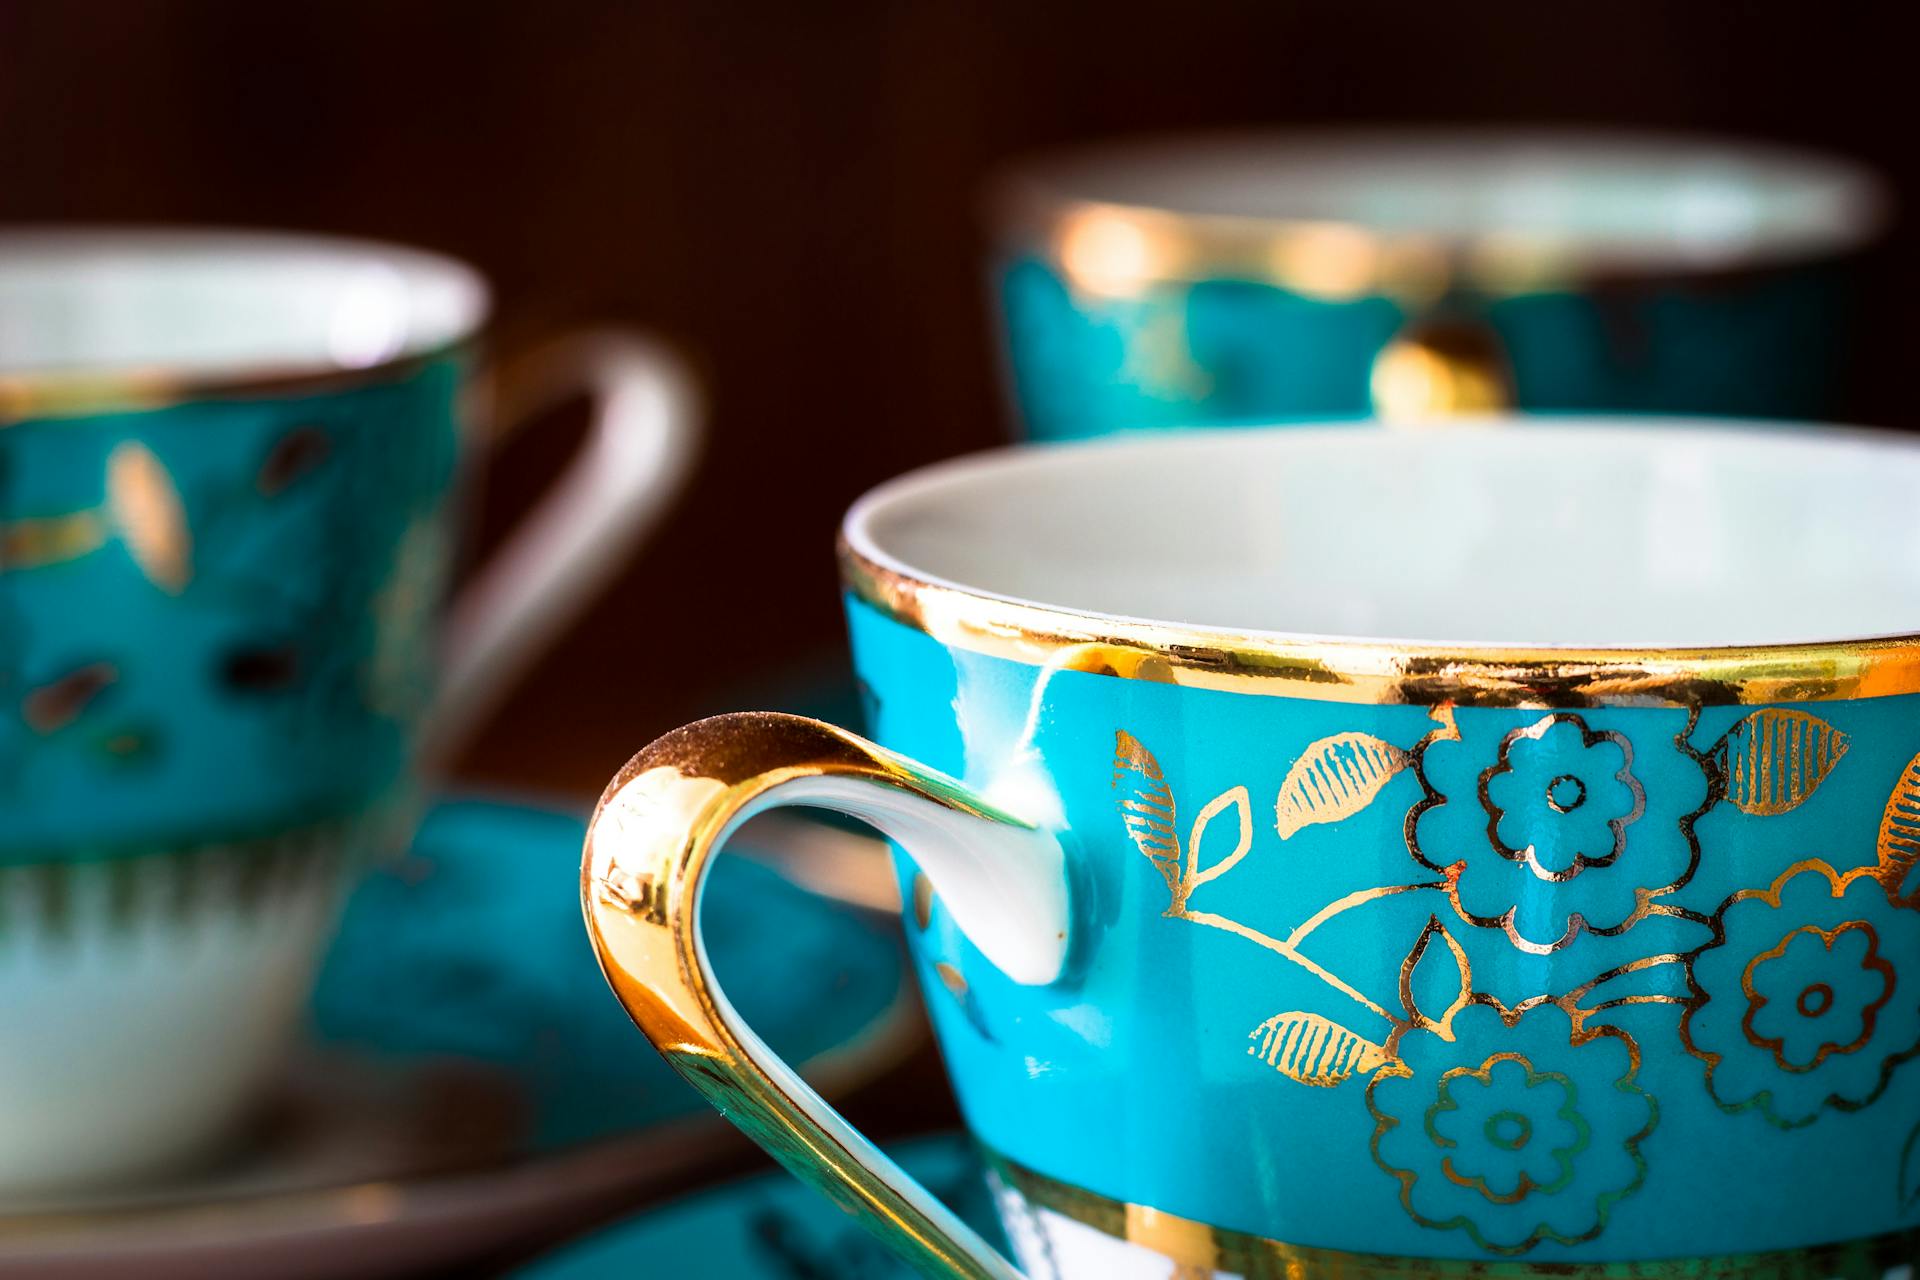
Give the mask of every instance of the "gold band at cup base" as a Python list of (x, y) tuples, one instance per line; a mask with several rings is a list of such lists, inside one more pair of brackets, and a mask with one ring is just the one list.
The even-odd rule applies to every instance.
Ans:
[[(1800, 1248), (1732, 1255), (1611, 1262), (1586, 1262), (1426, 1258), (1354, 1252), (1293, 1244), (1220, 1228), (1139, 1205), (1114, 1200), (1044, 1175), (983, 1148), (990, 1178), (1019, 1201), (1016, 1211), (1050, 1213), (1168, 1259), (1180, 1277), (1224, 1272), (1250, 1280), (1560, 1280), (1894, 1280), (1920, 1259), (1920, 1228), (1865, 1239)], [(1027, 1225), (1044, 1235), (1045, 1223), (1030, 1215)]]
[(1880, 697), (1920, 692), (1920, 635), (1788, 645), (1686, 649), (1571, 649), (1433, 645), (1257, 634), (1084, 614), (917, 579), (860, 554), (843, 537), (838, 550), (845, 589), (885, 615), (948, 646), (1031, 665), (1210, 689), (1344, 703), (1540, 708), (1765, 704)]

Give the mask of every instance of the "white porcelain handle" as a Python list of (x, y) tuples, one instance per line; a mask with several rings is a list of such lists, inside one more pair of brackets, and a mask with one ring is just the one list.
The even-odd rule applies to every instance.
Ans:
[(585, 439), (564, 473), (453, 603), (448, 620), (440, 696), (422, 734), (421, 758), (429, 767), (444, 760), (499, 702), (517, 677), (617, 572), (633, 549), (655, 528), (691, 472), (701, 432), (699, 399), (693, 378), (681, 361), (661, 344), (628, 331), (606, 328), (564, 336), (515, 363), (497, 409), (503, 437), (546, 409), (582, 393), (593, 401), (593, 417)]

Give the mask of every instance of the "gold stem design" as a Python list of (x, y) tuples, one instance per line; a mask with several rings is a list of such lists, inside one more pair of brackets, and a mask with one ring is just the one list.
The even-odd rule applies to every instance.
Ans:
[(1320, 925), (1351, 908), (1386, 897), (1410, 891), (1443, 889), (1447, 886), (1445, 880), (1412, 884), (1384, 886), (1356, 891), (1330, 903), (1291, 932), (1286, 940), (1288, 945), (1297, 947)]
[(1177, 918), (1229, 932), (1253, 942), (1292, 961), (1388, 1022), (1397, 1025), (1402, 1021), (1335, 975), (1299, 952), (1291, 943), (1277, 939), (1223, 916), (1181, 910), (1172, 914)]

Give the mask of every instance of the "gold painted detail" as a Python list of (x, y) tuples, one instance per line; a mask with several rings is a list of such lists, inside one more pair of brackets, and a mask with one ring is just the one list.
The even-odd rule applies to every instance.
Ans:
[[(1023, 825), (944, 778), (830, 726), (788, 715), (738, 714), (700, 722), (664, 736), (634, 757), (608, 786), (589, 825), (581, 868), (581, 894), (589, 935), (606, 978), (628, 1013), (666, 1059), (719, 1110), (802, 1179), (863, 1220), (890, 1246), (925, 1272), (967, 1280), (1008, 1280), (1013, 1273), (978, 1236), (937, 1203), (906, 1191), (906, 1177), (860, 1139), (793, 1073), (769, 1057), (726, 1006), (708, 969), (698, 931), (700, 897), (709, 861), (729, 827), (763, 796), (784, 784), (825, 779), (991, 823)], [(938, 975), (963, 999), (964, 979), (954, 970)]]
[[(1556, 884), (1570, 881), (1587, 869), (1611, 866), (1625, 850), (1628, 829), (1645, 811), (1645, 792), (1633, 770), (1630, 740), (1618, 732), (1591, 730), (1581, 716), (1561, 711), (1510, 731), (1500, 742), (1495, 760), (1478, 776), (1478, 797), (1487, 818), (1487, 842), (1500, 857), (1525, 867), (1535, 878)], [(1560, 772), (1542, 787), (1536, 778), (1530, 791), (1516, 768), (1515, 755), (1541, 751), (1542, 740), (1557, 731), (1577, 737), (1582, 760), (1598, 756), (1604, 759), (1591, 785), (1578, 771)], [(1592, 794), (1608, 779), (1618, 784), (1619, 801), (1603, 815), (1608, 842), (1592, 851), (1560, 838), (1549, 812), (1561, 818), (1602, 802)], [(1519, 835), (1511, 844), (1503, 834), (1512, 819), (1520, 818)], [(1556, 848), (1543, 860), (1541, 834), (1553, 836)], [(1518, 785), (1506, 787), (1506, 801), (1493, 794), (1504, 783)], [(1514, 922), (1508, 917), (1501, 926), (1511, 931)]]
[[(1853, 1053), (1865, 1047), (1874, 1034), (1876, 1016), (1893, 994), (1895, 976), (1892, 964), (1879, 953), (1879, 938), (1870, 924), (1856, 920), (1828, 930), (1809, 924), (1789, 931), (1777, 944), (1753, 957), (1741, 975), (1741, 987), (1749, 1002), (1741, 1026), (1750, 1044), (1769, 1050), (1778, 1069), (1799, 1073), (1812, 1071), (1831, 1055)], [(1858, 955), (1858, 968), (1864, 972), (1866, 991), (1855, 998), (1851, 1018), (1826, 1016), (1839, 1013), (1833, 984), (1824, 981), (1805, 984), (1793, 1002), (1792, 1011), (1798, 1020), (1834, 1035), (1836, 1023), (1841, 1035), (1852, 1037), (1841, 1044), (1828, 1037), (1810, 1045), (1811, 1053), (1804, 1056), (1789, 1049), (1786, 1034), (1768, 1034), (1755, 1025), (1758, 1018), (1765, 1017), (1774, 1000), (1756, 986), (1756, 973), (1783, 959), (1790, 951), (1818, 946), (1832, 953), (1837, 942)], [(1796, 965), (1781, 966), (1791, 972)]]
[(0, 524), (0, 570), (31, 568), (60, 563), (84, 557), (106, 544), (107, 524), (94, 512), (88, 511), (50, 517), (27, 517)]
[(0, 373), (0, 431), (26, 421), (67, 420), (106, 414), (151, 411), (192, 402), (334, 394), (411, 377), (435, 362), (468, 358), (476, 339), (464, 337), (444, 346), (365, 367), (328, 369), (270, 369), (230, 378), (194, 378), (166, 368), (132, 368), (111, 373)]
[(1308, 825), (1341, 821), (1366, 807), (1392, 777), (1408, 766), (1409, 754), (1392, 744), (1366, 733), (1350, 732), (1324, 738), (1308, 746), (1290, 768), (1280, 788), (1275, 808), (1277, 831), (1284, 840)]
[(112, 663), (94, 662), (76, 668), (28, 693), (21, 703), (22, 717), (31, 729), (42, 735), (53, 734), (67, 727), (80, 718), (99, 695), (119, 681), (119, 671)]
[[(1174, 916), (1185, 912), (1186, 901), (1196, 889), (1230, 870), (1250, 851), (1252, 840), (1251, 800), (1245, 787), (1230, 788), (1207, 803), (1195, 818), (1183, 856), (1176, 809), (1159, 764), (1141, 744), (1123, 731), (1116, 735), (1113, 786), (1123, 792), (1118, 803), (1129, 834), (1137, 849), (1151, 861), (1168, 885), (1173, 898), (1167, 913)], [(1201, 860), (1209, 826), (1229, 810), (1237, 827), (1233, 849), (1205, 867)]]
[[(1437, 726), (1411, 748), (1412, 769), (1423, 793), (1405, 815), (1404, 844), (1415, 861), (1442, 876), (1454, 913), (1474, 927), (1500, 930), (1517, 949), (1535, 955), (1550, 955), (1573, 945), (1582, 935), (1617, 936), (1653, 915), (1688, 915), (1661, 901), (1689, 883), (1700, 861), (1695, 823), (1722, 798), (1708, 757), (1688, 745), (1697, 710), (1674, 740), (1675, 750), (1702, 769), (1702, 805), (1676, 823), (1686, 851), (1686, 863), (1629, 852), (1626, 830), (1644, 814), (1645, 798), (1625, 737), (1611, 731), (1594, 731), (1579, 713), (1555, 712), (1505, 734), (1478, 779), (1479, 807), (1486, 817), (1482, 847), (1443, 840), (1444, 855), (1423, 832), (1455, 801), (1432, 782), (1442, 758), (1482, 749), (1464, 741), (1451, 709), (1437, 708), (1432, 714)], [(1542, 894), (1539, 884), (1570, 885), (1583, 876), (1583, 891), (1599, 880), (1617, 881), (1632, 892), (1612, 895), (1607, 913), (1567, 906), (1569, 894)]]
[(1386, 1050), (1322, 1016), (1296, 1011), (1280, 1014), (1263, 1022), (1250, 1033), (1248, 1052), (1298, 1083), (1319, 1087), (1335, 1087), (1354, 1074), (1369, 1074), (1390, 1060)]
[(1707, 1090), (1724, 1111), (1753, 1111), (1779, 1129), (1797, 1129), (1814, 1123), (1829, 1111), (1857, 1112), (1882, 1097), (1899, 1065), (1920, 1054), (1920, 1016), (1897, 965), (1920, 949), (1920, 913), (1894, 897), (1876, 864), (1842, 871), (1817, 858), (1789, 866), (1768, 887), (1734, 893), (1713, 916), (1714, 941), (1683, 959), (1691, 998), (1684, 1007), (1678, 1033), (1685, 1048), (1705, 1063)]
[[(1679, 761), (1699, 771), (1692, 795), (1683, 770), (1661, 764), (1658, 808), (1637, 771), (1631, 742), (1571, 711), (1553, 711), (1521, 725), (1464, 728), (1454, 708), (1441, 706), (1428, 733), (1409, 746), (1352, 732), (1309, 742), (1288, 770), (1277, 795), (1275, 834), (1284, 841), (1386, 803), (1400, 773), (1419, 784), (1402, 802), (1407, 853), (1440, 879), (1354, 891), (1320, 908), (1288, 932), (1265, 932), (1233, 917), (1234, 894), (1199, 890), (1175, 820), (1187, 797), (1140, 737), (1116, 730), (1115, 775), (1122, 826), (1161, 873), (1172, 898), (1163, 916), (1230, 933), (1289, 960), (1353, 1005), (1352, 1016), (1300, 1006), (1267, 1018), (1249, 1032), (1246, 1052), (1294, 1083), (1325, 1090), (1363, 1076), (1376, 1164), (1399, 1184), (1401, 1208), (1422, 1227), (1463, 1232), (1487, 1255), (1519, 1255), (1546, 1241), (1572, 1245), (1601, 1237), (1620, 1202), (1640, 1192), (1648, 1167), (1641, 1146), (1659, 1124), (1659, 1102), (1637, 1083), (1643, 1050), (1608, 1012), (1637, 1004), (1679, 1008), (1679, 1045), (1706, 1063), (1705, 1088), (1726, 1112), (1753, 1111), (1777, 1127), (1794, 1128), (1875, 1102), (1899, 1064), (1920, 1054), (1920, 1006), (1900, 996), (1899, 958), (1920, 951), (1920, 910), (1897, 894), (1920, 848), (1920, 756), (1906, 766), (1889, 800), (1876, 864), (1842, 872), (1817, 859), (1795, 864), (1766, 889), (1735, 892), (1710, 917), (1670, 901), (1700, 865), (1696, 823), (1718, 805), (1768, 819), (1803, 806), (1847, 757), (1848, 737), (1821, 718), (1790, 708), (1765, 708), (1742, 717), (1705, 751), (1690, 744), (1701, 714), (1694, 709), (1671, 741)], [(1472, 958), (1438, 911), (1429, 915), (1401, 965), (1397, 1001), (1378, 999), (1309, 953), (1309, 938), (1329, 921), (1396, 895), (1439, 891), (1461, 922), (1501, 937), (1520, 955), (1555, 956), (1588, 934), (1615, 938), (1646, 919), (1663, 918), (1663, 949), (1615, 960), (1589, 977), (1560, 962), (1537, 972), (1557, 985), (1509, 1003), (1476, 982)], [(1422, 820), (1477, 785), (1477, 830), (1464, 812), (1439, 832), (1423, 832)], [(1609, 914), (1538, 911), (1578, 889)], [(1535, 917), (1475, 907), (1491, 893), (1534, 905)], [(1706, 938), (1690, 950), (1673, 947), (1676, 925)], [(1247, 788), (1229, 787), (1208, 808), (1236, 807)], [(1259, 854), (1242, 840), (1219, 870)], [(1435, 836), (1455, 860), (1441, 862), (1422, 842)], [(1651, 812), (1668, 831), (1633, 832)]]
[(935, 895), (931, 883), (924, 874), (916, 871), (913, 876), (911, 890), (911, 907), (913, 920), (918, 928), (923, 931), (930, 926)]
[(1430, 304), (1455, 285), (1496, 297), (1576, 284), (1583, 271), (1562, 243), (1492, 236), (1457, 244), (1435, 234), (1381, 231), (1352, 222), (1202, 214), (1070, 197), (1030, 181), (1011, 185), (1001, 193), (1001, 218), (1013, 237), (1055, 265), (1074, 291), (1099, 298), (1136, 299), (1163, 287), (1223, 278), (1267, 283), (1321, 302), (1350, 302), (1369, 297), (1389, 297), (1408, 307)]
[[(1237, 934), (1300, 965), (1380, 1017), (1392, 1021), (1393, 1014), (1304, 955), (1296, 944), (1310, 929), (1304, 926), (1288, 939), (1273, 938), (1224, 915), (1190, 909), (1189, 900), (1196, 890), (1236, 867), (1251, 850), (1253, 834), (1250, 795), (1243, 785), (1221, 792), (1201, 810), (1183, 851), (1178, 829), (1176, 805), (1164, 772), (1150, 750), (1123, 729), (1115, 734), (1113, 777), (1117, 809), (1132, 842), (1156, 869), (1169, 889), (1170, 901), (1163, 915)], [(1237, 837), (1232, 851), (1206, 866), (1201, 861), (1202, 847), (1209, 824), (1230, 809), (1237, 819)]]
[(105, 500), (98, 507), (51, 516), (25, 517), (0, 524), (0, 573), (36, 569), (81, 559), (103, 548), (116, 535), (146, 578), (162, 590), (175, 595), (185, 588), (192, 577), (191, 538), (182, 500), (169, 472), (152, 451), (138, 441), (124, 441), (108, 454), (104, 478)]
[[(1508, 1009), (1489, 997), (1480, 996), (1457, 1022), (1453, 1041), (1410, 1034), (1393, 1046), (1398, 1060), (1369, 1081), (1365, 1101), (1375, 1124), (1370, 1147), (1375, 1164), (1398, 1184), (1401, 1207), (1417, 1224), (1430, 1229), (1463, 1232), (1484, 1252), (1505, 1257), (1525, 1254), (1544, 1241), (1578, 1244), (1601, 1237), (1617, 1205), (1640, 1190), (1648, 1167), (1640, 1147), (1658, 1124), (1658, 1106), (1636, 1081), (1641, 1059), (1634, 1039), (1619, 1027), (1586, 1024), (1584, 1014), (1551, 1001)], [(1527, 1134), (1524, 1145), (1516, 1145), (1515, 1116)]]
[(149, 580), (164, 590), (177, 593), (185, 587), (191, 575), (191, 543), (181, 498), (167, 470), (147, 447), (133, 440), (117, 445), (108, 456), (106, 480), (107, 509), (126, 546)]
[(1909, 872), (1920, 856), (1920, 754), (1916, 754), (1903, 769), (1886, 802), (1878, 832), (1876, 852), (1880, 877), (1889, 894), (1899, 895)]
[(1743, 812), (1756, 815), (1773, 815), (1791, 811), (1809, 798), (1848, 750), (1848, 736), (1810, 713), (1780, 708), (1768, 708), (1740, 719), (1715, 749), (1726, 783), (1726, 798)]
[(849, 592), (881, 613), (948, 646), (1032, 665), (1236, 692), (1345, 703), (1556, 708), (1796, 703), (1920, 693), (1920, 636), (1812, 644), (1692, 649), (1513, 649), (1300, 638), (1089, 615), (920, 580), (866, 558), (841, 539), (841, 574)]
[(1484, 323), (1454, 315), (1438, 315), (1411, 325), (1377, 354), (1370, 372), (1370, 393), (1374, 414), (1391, 425), (1428, 426), (1456, 417), (1491, 414), (1510, 409), (1515, 401), (1511, 371), (1498, 339)]
[(1761, 1253), (1597, 1263), (1511, 1259), (1422, 1258), (1339, 1250), (1295, 1244), (1216, 1226), (1117, 1199), (1059, 1180), (989, 1150), (985, 1155), (992, 1178), (1018, 1198), (1028, 1220), (1044, 1233), (1047, 1225), (1043, 1214), (1053, 1214), (1164, 1257), (1172, 1266), (1225, 1272), (1250, 1280), (1626, 1280), (1894, 1280), (1920, 1256), (1920, 1230), (1910, 1230), (1854, 1241)]

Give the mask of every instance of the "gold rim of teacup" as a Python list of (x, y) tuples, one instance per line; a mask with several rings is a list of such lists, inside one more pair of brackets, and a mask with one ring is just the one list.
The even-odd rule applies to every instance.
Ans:
[(54, 249), (122, 241), (160, 251), (228, 244), (287, 251), (323, 249), (364, 255), (369, 261), (402, 258), (462, 282), (474, 296), (472, 314), (443, 338), (410, 346), (363, 366), (303, 361), (197, 371), (174, 363), (88, 365), (28, 370), (0, 370), (0, 430), (29, 421), (65, 420), (109, 414), (151, 411), (189, 403), (313, 396), (404, 380), (439, 362), (474, 358), (484, 346), (492, 315), (491, 291), (484, 277), (467, 262), (432, 250), (371, 238), (238, 227), (111, 224), (90, 227), (22, 226), (0, 231), (0, 245), (29, 250), (37, 241)]
[[(1920, 693), (1920, 633), (1758, 645), (1557, 647), (1454, 643), (1306, 635), (1185, 624), (1077, 610), (996, 593), (924, 573), (893, 559), (859, 532), (869, 508), (920, 472), (874, 491), (850, 509), (836, 544), (842, 582), (853, 598), (951, 648), (1044, 668), (1239, 693), (1354, 704), (1525, 708), (1676, 707), (1812, 702)], [(1787, 427), (1772, 430), (1842, 440), (1881, 442), (1907, 451), (1920, 447), (1914, 437), (1890, 431), (1845, 427)], [(1097, 442), (1026, 449), (1027, 453), (1103, 447)], [(939, 469), (980, 465), (989, 454), (935, 466)], [(1740, 432), (1738, 423), (1700, 428)]]
[[(1004, 174), (990, 194), (989, 209), (1006, 245), (1037, 254), (1056, 268), (1076, 292), (1093, 297), (1128, 298), (1158, 287), (1224, 279), (1268, 283), (1319, 301), (1339, 302), (1384, 295), (1411, 305), (1430, 302), (1458, 289), (1494, 298), (1567, 289), (1675, 280), (1730, 280), (1777, 267), (1842, 257), (1869, 242), (1887, 222), (1890, 196), (1878, 176), (1842, 158), (1738, 139), (1584, 131), (1423, 130), (1372, 129), (1295, 134), (1153, 137), (1035, 157)], [(1086, 161), (1136, 148), (1147, 157), (1171, 146), (1266, 143), (1277, 149), (1349, 140), (1377, 142), (1399, 138), (1411, 147), (1485, 139), (1491, 142), (1563, 142), (1656, 148), (1695, 146), (1802, 167), (1844, 186), (1848, 225), (1843, 233), (1770, 245), (1744, 245), (1704, 257), (1611, 250), (1575, 233), (1523, 232), (1490, 228), (1467, 234), (1383, 230), (1355, 217), (1317, 219), (1213, 213), (1148, 203), (1100, 199), (1076, 189), (1075, 168)]]
[(188, 403), (315, 396), (408, 379), (433, 363), (471, 358), (481, 346), (477, 332), (447, 344), (362, 367), (322, 369), (299, 367), (261, 370), (238, 376), (194, 378), (162, 366), (24, 374), (0, 374), (0, 429), (27, 421), (63, 420), (109, 414), (158, 410)]

